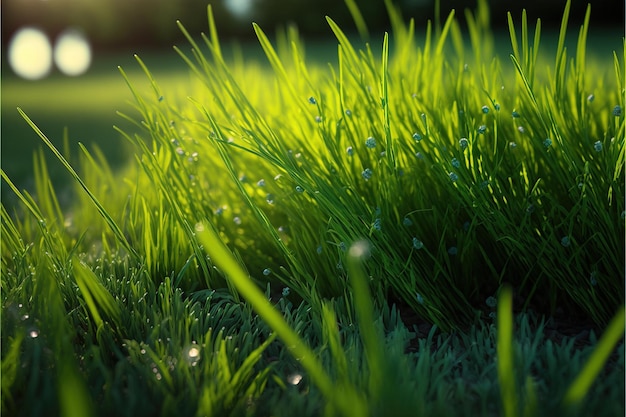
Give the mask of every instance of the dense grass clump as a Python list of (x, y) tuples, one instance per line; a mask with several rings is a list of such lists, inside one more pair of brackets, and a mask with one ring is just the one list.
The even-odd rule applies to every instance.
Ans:
[[(428, 24), (421, 39), (388, 1), (393, 32), (382, 36), (382, 48), (353, 41), (328, 17), (328, 24), (337, 41), (337, 61), (326, 66), (310, 63), (295, 28), (280, 34), (274, 46), (259, 26), (253, 26), (271, 68), (223, 54), (209, 7), (209, 33), (202, 46), (180, 25), (192, 48), (175, 48), (196, 76), (189, 91), (163, 91), (139, 57), (154, 94), (142, 96), (122, 69), (140, 116), (121, 115), (137, 125), (137, 132), (120, 131), (136, 151), (135, 163), (114, 173), (100, 154), (85, 149), (77, 164), (56, 148), (26, 115), (21, 113), (76, 181), (76, 203), (62, 208), (50, 181), (43, 152), (35, 155), (35, 195), (20, 191), (3, 172), (2, 177), (26, 209), (15, 216), (2, 205), (2, 407), (8, 414), (119, 415), (494, 415), (538, 415), (565, 411), (572, 415), (610, 415), (624, 411), (623, 345), (615, 351), (624, 329), (624, 51), (614, 53), (611, 72), (600, 62), (586, 63), (587, 12), (572, 57), (566, 48), (569, 2), (553, 57), (540, 52), (540, 20), (531, 37), (525, 14), (518, 29), (510, 16), (511, 57), (495, 55), (486, 2), (479, 1), (476, 13), (466, 12), (470, 41), (467, 45), (453, 11), (443, 23)], [(583, 347), (573, 334), (558, 341), (544, 331), (557, 312), (594, 323)], [(368, 31), (352, 1), (346, 1), (364, 38)], [(608, 359), (604, 379), (592, 385)], [(418, 322), (430, 327), (421, 339)], [(411, 314), (416, 323), (402, 323)]]
[[(453, 13), (439, 30), (428, 26), (423, 44), (417, 45), (412, 24), (407, 28), (393, 12), (395, 52), (391, 54), (387, 34), (378, 53), (368, 44), (359, 52), (330, 18), (328, 22), (338, 41), (338, 62), (325, 70), (308, 66), (296, 31), (289, 31), (275, 49), (259, 27), (254, 26), (274, 74), (249, 65), (243, 60), (230, 65), (224, 60), (215, 31), (206, 39), (206, 55), (190, 36), (192, 57), (177, 49), (203, 84), (189, 93), (189, 106), (174, 101), (154, 83), (155, 98), (136, 97), (148, 136), (128, 137), (138, 148), (144, 173), (159, 192), (135, 197), (129, 215), (139, 214), (132, 245), (143, 245), (147, 263), (167, 265), (187, 259), (191, 247), (172, 257), (170, 247), (180, 250), (193, 242), (189, 224), (209, 220), (239, 255), (254, 279), (276, 279), (306, 300), (312, 288), (323, 296), (341, 296), (346, 289), (345, 252), (350, 243), (366, 237), (374, 248), (366, 269), (379, 302), (398, 300), (429, 320), (449, 329), (474, 319), (473, 306), (483, 305), (505, 281), (512, 284), (529, 305), (548, 313), (559, 307), (570, 312), (582, 312), (604, 326), (623, 299), (624, 241), (624, 174), (622, 70), (616, 54), (614, 77), (589, 77), (601, 68), (585, 66), (587, 20), (581, 28), (576, 53), (570, 60), (565, 45), (566, 13), (554, 64), (539, 53), (540, 23), (531, 39), (524, 17), (520, 37), (511, 18), (512, 64), (493, 55), (486, 7), (475, 16), (468, 13), (472, 55), (468, 54)], [(157, 224), (169, 224), (167, 237), (155, 237), (160, 229), (146, 225), (146, 207), (158, 210)], [(207, 277), (205, 266), (204, 278), (212, 288), (217, 278)], [(153, 245), (155, 241), (171, 240), (171, 244)]]

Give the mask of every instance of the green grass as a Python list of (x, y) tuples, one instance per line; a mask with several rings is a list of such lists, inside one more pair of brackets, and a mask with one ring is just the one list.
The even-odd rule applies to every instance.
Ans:
[[(68, 204), (60, 199), (43, 152), (35, 153), (32, 191), (22, 191), (3, 166), (3, 184), (24, 210), (14, 212), (2, 204), (2, 411), (9, 415), (501, 415), (618, 415), (624, 412), (624, 49), (598, 59), (586, 57), (587, 17), (573, 46), (566, 49), (567, 7), (556, 45), (547, 53), (542, 49), (540, 25), (510, 19), (512, 56), (495, 55), (486, 2), (480, 2), (475, 13), (466, 12), (470, 42), (465, 41), (455, 14), (426, 28), (419, 38), (388, 2), (393, 29), (375, 46), (350, 39), (331, 19), (327, 22), (337, 41), (336, 61), (326, 66), (308, 58), (295, 28), (288, 29), (272, 42), (259, 26), (253, 25), (269, 66), (239, 55), (225, 56), (209, 9), (209, 34), (196, 40), (180, 25), (191, 46), (175, 48), (195, 78), (164, 78), (150, 71), (151, 63), (136, 57), (148, 83), (137, 86), (136, 75), (120, 67), (135, 108), (124, 112), (116, 134), (123, 136), (135, 159), (113, 170), (106, 156), (81, 145), (78, 155), (41, 129), (26, 107), (19, 112), (71, 179), (75, 200)], [(585, 345), (572, 334), (558, 341), (547, 329), (559, 315), (592, 322)], [(351, 1), (347, 2), (363, 35), (368, 32)], [(434, 325), (420, 338), (419, 322)]]

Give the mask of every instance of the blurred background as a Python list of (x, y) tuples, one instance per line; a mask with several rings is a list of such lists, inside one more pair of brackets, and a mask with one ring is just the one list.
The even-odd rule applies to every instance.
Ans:
[[(181, 35), (174, 22), (181, 20), (192, 34), (206, 30), (206, 7), (208, 2), (202, 0), (2, 0), (2, 43), (5, 48), (9, 39), (21, 27), (35, 24), (53, 39), (68, 28), (74, 28), (82, 30), (96, 50), (134, 47), (147, 45), (156, 46), (170, 45), (180, 39)], [(256, 22), (268, 32), (274, 27), (294, 22), (303, 34), (327, 36), (329, 32), (324, 22), (324, 16), (329, 15), (343, 27), (348, 28), (353, 25), (344, 1), (338, 0), (224, 0), (212, 2), (221, 36), (252, 37), (250, 21)], [(541, 17), (544, 24), (555, 25), (560, 22), (565, 0), (538, 0), (512, 1), (490, 0), (493, 25), (506, 25), (506, 12), (510, 11), (517, 17), (525, 7), (531, 20)], [(624, 21), (624, 0), (591, 0), (593, 21), (605, 25), (622, 26)], [(388, 26), (387, 14), (382, 0), (355, 0), (370, 28), (375, 31), (384, 29)], [(402, 8), (405, 17), (414, 17), (419, 25), (434, 15), (435, 0), (399, 0), (395, 3)], [(444, 17), (450, 9), (462, 10), (475, 7), (475, 0), (440, 0), (440, 6)], [(574, 0), (572, 4), (571, 19), (576, 22), (582, 21), (588, 0)]]
[[(79, 141), (88, 145), (97, 144), (114, 168), (128, 160), (122, 141), (112, 125), (124, 125), (124, 121), (114, 112), (129, 110), (130, 93), (116, 67), (121, 65), (132, 79), (145, 82), (133, 57), (136, 52), (144, 59), (161, 84), (181, 88), (186, 72), (184, 63), (172, 49), (173, 45), (187, 46), (175, 22), (179, 19), (192, 35), (207, 31), (207, 0), (1, 0), (2, 61), (1, 160), (2, 168), (21, 188), (32, 185), (32, 153), (42, 142), (17, 113), (16, 107), (21, 107), (58, 147), (65, 133), (74, 149)], [(330, 15), (347, 33), (357, 31), (347, 8), (342, 0), (214, 0), (212, 4), (221, 40), (253, 45), (255, 40), (251, 22), (257, 22), (269, 36), (278, 28), (294, 23), (305, 40), (319, 46), (315, 50), (322, 60), (336, 53), (335, 42), (323, 16)], [(588, 1), (592, 6), (589, 53), (596, 51), (607, 59), (607, 65), (611, 65), (611, 50), (622, 48), (625, 14), (623, 0), (573, 0), (570, 16), (570, 32), (575, 35), (582, 22)], [(506, 14), (510, 10), (518, 23), (522, 9), (526, 9), (531, 23), (541, 16), (543, 29), (558, 28), (566, 0), (528, 0), (515, 2), (490, 0), (492, 27), (507, 39)], [(383, 0), (356, 0), (372, 35), (390, 29)], [(415, 17), (418, 33), (422, 33), (426, 21), (435, 17), (435, 0), (396, 0), (405, 18)], [(446, 17), (451, 9), (456, 9), (460, 21), (464, 20), (462, 10), (476, 7), (475, 0), (440, 0), (441, 19)], [(61, 182), (68, 180), (57, 162), (51, 161), (50, 167), (54, 181)], [(6, 196), (6, 187), (2, 187), (3, 203)], [(244, 47), (244, 53), (254, 53), (252, 49)]]

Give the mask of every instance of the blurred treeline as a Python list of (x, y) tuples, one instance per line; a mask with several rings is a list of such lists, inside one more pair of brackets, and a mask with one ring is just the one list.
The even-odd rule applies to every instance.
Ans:
[[(5, 47), (12, 33), (22, 25), (34, 25), (43, 29), (52, 38), (68, 26), (82, 28), (96, 49), (143, 45), (169, 45), (182, 37), (174, 21), (180, 20), (192, 34), (207, 30), (206, 8), (208, 0), (2, 0), (2, 42)], [(259, 23), (268, 34), (278, 27), (294, 22), (302, 33), (311, 36), (328, 36), (330, 32), (323, 17), (329, 15), (347, 31), (354, 29), (354, 24), (343, 0), (248, 0), (252, 7), (247, 16), (238, 18), (227, 9), (225, 2), (241, 3), (247, 0), (212, 0), (220, 36), (244, 38), (253, 36), (251, 21)], [(523, 8), (527, 10), (531, 23), (540, 16), (544, 26), (558, 26), (566, 0), (531, 0), (515, 1), (489, 0), (493, 27), (506, 26), (506, 12), (510, 10), (518, 20)], [(570, 18), (577, 26), (581, 23), (588, 3), (592, 3), (592, 27), (624, 27), (624, 0), (573, 0)], [(383, 0), (356, 0), (369, 27), (373, 32), (387, 30), (389, 23)], [(435, 16), (435, 0), (396, 0), (406, 18), (413, 17), (419, 26)], [(439, 0), (442, 19), (454, 8), (461, 15), (466, 8), (474, 9), (476, 0)]]

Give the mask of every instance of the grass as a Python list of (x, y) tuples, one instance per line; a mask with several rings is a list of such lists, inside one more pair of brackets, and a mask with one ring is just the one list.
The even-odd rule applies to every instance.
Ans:
[[(587, 15), (572, 55), (566, 45), (568, 5), (556, 46), (549, 54), (542, 52), (540, 22), (533, 31), (525, 17), (510, 20), (511, 57), (495, 56), (486, 1), (467, 14), (470, 44), (466, 43), (455, 14), (428, 26), (418, 44), (413, 23), (406, 24), (388, 2), (393, 31), (381, 37), (381, 48), (351, 40), (329, 17), (327, 24), (337, 40), (337, 61), (329, 66), (310, 62), (295, 28), (287, 29), (273, 44), (260, 27), (253, 26), (270, 67), (248, 62), (241, 54), (225, 58), (209, 7), (209, 33), (196, 40), (180, 25), (192, 48), (175, 48), (195, 78), (188, 84), (161, 84), (142, 59), (136, 58), (149, 87), (137, 87), (130, 73), (120, 68), (135, 104), (117, 129), (136, 156), (133, 162), (114, 171), (105, 156), (81, 146), (78, 157), (48, 137), (24, 111), (19, 112), (73, 180), (75, 200), (68, 207), (60, 201), (42, 151), (34, 154), (34, 192), (20, 191), (3, 168), (2, 180), (24, 209), (11, 212), (2, 204), (2, 411), (10, 415), (470, 415), (616, 415), (624, 412), (624, 114), (624, 49), (603, 59), (586, 59)], [(562, 315), (589, 322), (585, 344), (574, 332), (557, 341), (548, 330)], [(346, 2), (364, 36), (368, 31), (351, 1)]]

